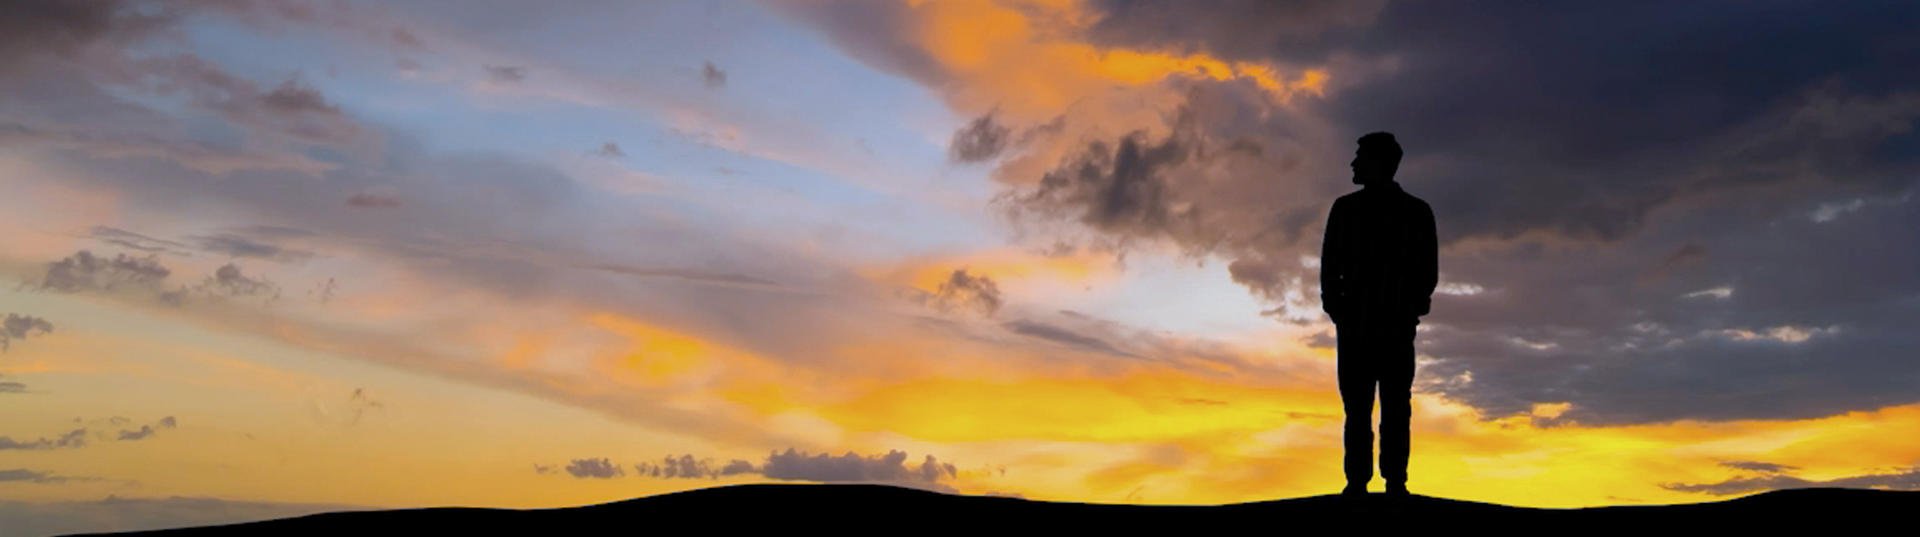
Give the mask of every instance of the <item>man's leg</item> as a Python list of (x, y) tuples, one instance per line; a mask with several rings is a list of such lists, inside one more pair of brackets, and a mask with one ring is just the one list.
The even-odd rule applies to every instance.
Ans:
[(1372, 476), (1373, 442), (1372, 419), (1376, 380), (1372, 365), (1374, 357), (1369, 348), (1367, 331), (1355, 323), (1336, 326), (1336, 343), (1338, 384), (1345, 412), (1344, 442), (1345, 448), (1344, 471), (1349, 487), (1357, 486), (1363, 490)]
[(1377, 357), (1379, 366), (1381, 415), (1380, 432), (1380, 465), (1382, 477), (1392, 485), (1404, 485), (1407, 479), (1407, 466), (1410, 453), (1410, 392), (1415, 368), (1413, 346), (1416, 321), (1410, 321), (1402, 325), (1383, 327), (1375, 336), (1379, 345)]

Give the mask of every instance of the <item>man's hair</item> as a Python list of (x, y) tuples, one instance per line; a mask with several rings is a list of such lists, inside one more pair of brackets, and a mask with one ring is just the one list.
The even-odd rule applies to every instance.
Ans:
[(1402, 149), (1391, 133), (1382, 131), (1366, 134), (1358, 139), (1358, 143), (1361, 147), (1381, 156), (1389, 159), (1396, 169), (1403, 155)]

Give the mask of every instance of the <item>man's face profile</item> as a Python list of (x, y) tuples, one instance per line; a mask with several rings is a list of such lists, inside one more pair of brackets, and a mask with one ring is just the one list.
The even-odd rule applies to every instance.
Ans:
[(1350, 164), (1353, 171), (1352, 183), (1363, 185), (1374, 182), (1382, 171), (1382, 158), (1364, 145), (1356, 150), (1356, 156)]

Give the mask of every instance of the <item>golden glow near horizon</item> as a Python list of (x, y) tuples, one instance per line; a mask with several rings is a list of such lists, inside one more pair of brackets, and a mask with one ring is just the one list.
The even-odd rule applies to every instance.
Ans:
[[(340, 209), (339, 232), (296, 263), (230, 254), (168, 255), (169, 285), (194, 286), (229, 261), (286, 283), (276, 296), (165, 302), (131, 287), (73, 292), (34, 290), (52, 262), (77, 251), (163, 253), (277, 216), (264, 211), (145, 207), (147, 194), (99, 180), (93, 168), (49, 165), (25, 149), (0, 152), (0, 207), (0, 275), (21, 288), (0, 291), (0, 311), (50, 318), (58, 329), (15, 341), (0, 358), (0, 382), (20, 382), (24, 393), (0, 393), (0, 436), (25, 444), (86, 428), (86, 446), (0, 450), (0, 470), (30, 469), (47, 477), (0, 483), (0, 500), (42, 501), (171, 496), (384, 506), (458, 505), (524, 507), (574, 505), (768, 478), (756, 474), (690, 479), (644, 477), (635, 465), (679, 454), (760, 464), (773, 451), (873, 455), (896, 449), (958, 465), (941, 484), (962, 492), (1097, 503), (1217, 504), (1334, 493), (1340, 487), (1341, 408), (1331, 351), (1300, 340), (1330, 327), (1324, 320), (1211, 338), (1108, 320), (1197, 313), (1124, 294), (1127, 282), (1174, 285), (1228, 280), (1222, 264), (1147, 273), (1089, 249), (1043, 254), (1008, 246), (959, 245), (958, 232), (915, 243), (878, 231), (794, 224), (812, 211), (887, 221), (937, 207), (883, 207), (864, 199), (825, 211), (805, 206), (776, 173), (842, 157), (791, 158), (806, 149), (903, 142), (804, 130), (707, 139), (658, 160), (721, 153), (761, 166), (751, 172), (700, 163), (696, 179), (664, 190), (718, 207), (759, 199), (801, 215), (728, 215), (718, 224), (651, 206), (608, 213), (630, 221), (583, 223), (581, 250), (514, 249), (487, 230), (462, 243), (456, 229), (526, 224), (536, 237), (575, 236), (560, 211), (526, 222), (470, 218), (437, 230), (419, 197)], [(1920, 429), (1920, 403), (1810, 419), (1595, 426), (1554, 421), (1577, 408), (1566, 402), (1536, 403), (1527, 415), (1489, 417), (1460, 402), (1423, 392), (1414, 401), (1412, 488), (1417, 494), (1536, 507), (1695, 502), (1717, 497), (1662, 487), (1753, 475), (1724, 463), (1766, 460), (1810, 481), (1897, 470), (1920, 460), (1920, 444), (1888, 438)], [(1035, 127), (1075, 110), (1069, 132), (1096, 136), (1151, 127), (1180, 97), (1165, 81), (1187, 77), (1237, 82), (1281, 107), (1338, 91), (1329, 67), (1233, 61), (1198, 53), (1112, 48), (1083, 40), (1088, 8), (1077, 1), (907, 1), (906, 40), (944, 79), (893, 91), (936, 103), (901, 123), (996, 113), (1011, 125)], [(649, 97), (556, 66), (492, 72), (503, 89), (437, 82), (435, 71), (408, 82), (483, 104), (474, 115), (512, 109), (542, 92), (647, 111), (591, 125), (593, 141), (620, 136), (634, 154), (653, 133), (622, 123), (664, 117), (720, 132), (789, 124), (677, 94)], [(472, 182), (459, 202), (502, 212), (576, 201), (573, 193)], [(437, 34), (443, 63), (485, 67), (534, 60)], [(959, 270), (996, 286), (979, 308), (923, 308), (951, 293)], [(142, 230), (168, 243), (136, 252), (99, 239), (95, 226)], [(1801, 343), (1829, 328), (1788, 326), (1728, 335), (1761, 343)], [(563, 469), (570, 461), (601, 458), (620, 466), (621, 476), (576, 478)], [(753, 75), (743, 69), (686, 86), (743, 91)], [(372, 117), (413, 103), (376, 94), (352, 109)], [(558, 143), (529, 150), (575, 167), (581, 151)], [(771, 260), (750, 275), (710, 268), (764, 254)], [(178, 422), (142, 439), (119, 437), (169, 416)], [(631, 191), (587, 191), (595, 203), (631, 202)], [(525, 140), (485, 138), (462, 123), (453, 134), (507, 147)], [(463, 181), (495, 166), (490, 161), (445, 174)], [(1066, 144), (1032, 148), (1034, 163), (1062, 154)], [(975, 171), (945, 180), (1024, 181)], [(1145, 246), (1129, 255), (1172, 257)], [(654, 251), (695, 253), (662, 261)], [(267, 180), (214, 173), (221, 181)], [(408, 176), (402, 187), (439, 180)]]
[[(49, 410), (10, 411), (2, 424), (19, 441), (72, 429), (71, 415), (105, 417), (127, 413), (85, 387), (103, 381), (126, 387), (115, 398), (181, 414), (181, 426), (138, 444), (101, 441), (85, 448), (9, 454), (11, 460), (71, 476), (115, 475), (141, 483), (80, 482), (54, 489), (11, 489), (12, 499), (92, 498), (101, 495), (206, 495), (297, 502), (538, 506), (566, 505), (756, 479), (676, 480), (633, 477), (581, 480), (532, 472), (533, 464), (564, 464), (567, 457), (608, 457), (627, 465), (674, 453), (755, 460), (766, 450), (697, 439), (598, 410), (412, 373), (246, 335), (228, 335), (79, 298), (40, 296), (29, 303), (45, 312), (102, 319), (77, 326), (72, 337), (48, 338), (10, 353), (2, 375), (33, 380)], [(1010, 369), (1006, 357), (981, 357), (978, 368), (952, 364), (967, 354), (947, 356), (948, 370), (883, 378), (796, 375), (769, 359), (603, 312), (580, 316), (580, 323), (631, 342), (608, 347), (593, 369), (602, 381), (666, 394), (665, 404), (681, 409), (722, 408), (793, 429), (803, 422), (838, 451), (877, 452), (906, 447), (963, 465), (953, 485), (964, 493), (1018, 493), (1034, 499), (1119, 503), (1214, 504), (1328, 493), (1339, 483), (1339, 403), (1326, 357), (1305, 350), (1279, 360), (1295, 374), (1217, 373), (1146, 363), (1103, 370), (1074, 366)], [(1799, 421), (1686, 422), (1628, 427), (1539, 426), (1535, 421), (1564, 413), (1566, 404), (1539, 405), (1532, 415), (1488, 420), (1462, 405), (1424, 395), (1415, 399), (1415, 485), (1423, 494), (1542, 507), (1698, 501), (1701, 495), (1661, 489), (1658, 482), (1713, 482), (1741, 474), (1721, 462), (1759, 460), (1794, 466), (1810, 480), (1899, 467), (1920, 454), (1920, 448), (1874, 441), (1887, 431), (1920, 428), (1920, 404)], [(109, 323), (147, 326), (133, 338), (111, 335)], [(892, 349), (946, 348), (951, 343), (915, 340)], [(354, 390), (374, 394), (378, 407), (355, 407)], [(608, 388), (585, 384), (566, 388), (588, 394)], [(133, 422), (149, 422), (161, 416), (128, 415)], [(867, 360), (849, 346), (845, 360)]]

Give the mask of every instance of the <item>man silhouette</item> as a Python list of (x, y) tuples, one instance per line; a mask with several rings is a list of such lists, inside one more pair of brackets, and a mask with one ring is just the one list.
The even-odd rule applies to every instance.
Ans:
[(1364, 494), (1372, 475), (1373, 430), (1371, 424), (1376, 384), (1381, 405), (1379, 466), (1389, 494), (1405, 496), (1409, 450), (1410, 391), (1414, 370), (1413, 339), (1420, 316), (1429, 313), (1431, 295), (1437, 284), (1437, 238), (1432, 210), (1426, 202), (1405, 192), (1393, 179), (1403, 152), (1391, 133), (1377, 132), (1359, 137), (1352, 180), (1364, 188), (1335, 199), (1326, 227), (1320, 268), (1321, 302), (1335, 325), (1338, 381), (1345, 412), (1345, 472), (1347, 485), (1342, 494)]

